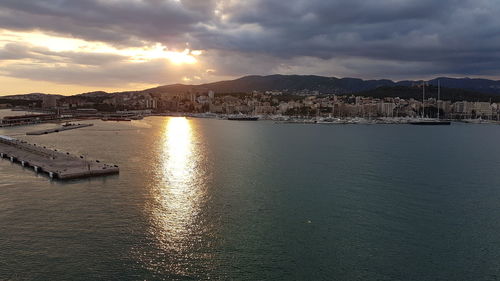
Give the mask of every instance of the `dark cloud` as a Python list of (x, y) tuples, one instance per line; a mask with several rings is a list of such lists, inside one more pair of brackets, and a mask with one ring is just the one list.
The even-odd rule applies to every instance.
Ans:
[(179, 2), (175, 1), (133, 0), (116, 1), (112, 0), (42, 0), (38, 1), (24, 0), (2, 0), (0, 4), (1, 11), (0, 16), (0, 26), (9, 29), (26, 30), (39, 29), (72, 36), (89, 40), (95, 40), (128, 45), (139, 40), (149, 40), (163, 42), (183, 42), (182, 37), (191, 30), (196, 23), (208, 20), (206, 13), (208, 4), (201, 5), (189, 4), (194, 1)]
[[(500, 2), (493, 0), (355, 0), (213, 0), (207, 1), (185, 0), (1, 0), (0, 5), (0, 28), (20, 30), (38, 30), (108, 43), (118, 46), (138, 46), (160, 42), (171, 48), (183, 48), (187, 42), (193, 49), (209, 50), (201, 59), (207, 69), (198, 69), (195, 75), (208, 69), (215, 69), (217, 74), (224, 77), (248, 74), (296, 73), (375, 78), (415, 78), (431, 75), (476, 75), (493, 77), (500, 75), (500, 34), (497, 29), (500, 24)], [(11, 45), (0, 51), (0, 59), (15, 59), (21, 57), (70, 61), (78, 65), (123, 64), (120, 57), (71, 53), (51, 54), (21, 46)], [(23, 68), (16, 75), (34, 75)], [(165, 81), (158, 76), (153, 75), (159, 84)], [(137, 72), (138, 63), (130, 67)], [(123, 79), (135, 79), (127, 74)], [(83, 66), (74, 69), (85, 71)]]

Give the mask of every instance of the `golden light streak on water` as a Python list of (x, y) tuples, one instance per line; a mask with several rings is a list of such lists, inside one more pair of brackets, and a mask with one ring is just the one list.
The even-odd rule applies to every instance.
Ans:
[[(161, 264), (153, 263), (146, 255), (141, 258), (145, 264), (151, 267), (174, 272), (180, 276), (188, 275), (192, 270), (187, 261), (194, 258), (191, 253), (200, 246), (200, 238), (206, 230), (201, 225), (200, 221), (201, 211), (207, 199), (207, 175), (203, 164), (204, 154), (200, 135), (196, 133), (193, 127), (193, 121), (182, 117), (173, 117), (165, 119), (158, 133), (158, 142), (155, 142), (156, 160), (151, 166), (154, 177), (150, 184), (151, 200), (147, 207), (147, 211), (151, 220), (151, 226), (150, 233), (155, 242), (154, 247), (165, 254), (165, 259)], [(177, 262), (173, 262), (170, 257), (177, 257)]]
[(183, 240), (189, 236), (193, 222), (198, 212), (198, 201), (200, 197), (198, 193), (195, 177), (196, 171), (195, 154), (193, 140), (193, 134), (190, 121), (185, 118), (169, 118), (166, 124), (166, 128), (163, 132), (163, 139), (160, 168), (161, 170), (161, 179), (159, 187), (158, 201), (161, 205), (161, 212), (158, 219), (164, 229), (160, 229), (167, 240), (165, 244), (174, 246), (175, 250), (183, 245)]

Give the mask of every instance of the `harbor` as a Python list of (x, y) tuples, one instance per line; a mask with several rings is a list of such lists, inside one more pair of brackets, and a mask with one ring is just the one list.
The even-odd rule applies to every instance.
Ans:
[(82, 156), (79, 157), (53, 149), (50, 149), (44, 146), (40, 146), (6, 136), (0, 136), (0, 158), (8, 159), (12, 162), (21, 164), (21, 166), (31, 168), (37, 173), (47, 174), (52, 179), (64, 180), (118, 174), (120, 169), (117, 165), (113, 165), (101, 163), (99, 160), (89, 161)]
[[(35, 174), (34, 169), (11, 163), (7, 157), (0, 161), (0, 196), (11, 211), (3, 210), (2, 223), (8, 235), (19, 235), (15, 226), (21, 220), (16, 214), (21, 211), (27, 214), (21, 218), (38, 223), (25, 230), (38, 237), (51, 237), (81, 223), (86, 225), (69, 234), (79, 235), (83, 230), (89, 239), (77, 244), (82, 248), (75, 249), (75, 243), (64, 235), (49, 242), (50, 248), (64, 254), (68, 248), (80, 254), (89, 244), (95, 247), (96, 258), (85, 261), (81, 275), (91, 280), (95, 276), (85, 275), (87, 268), (97, 267), (108, 257), (119, 259), (130, 242), (124, 236), (142, 239), (153, 232), (172, 237), (173, 244), (183, 247), (186, 240), (174, 240), (179, 234), (179, 229), (166, 227), (164, 222), (174, 222), (189, 229), (208, 229), (209, 233), (202, 232), (207, 246), (219, 233), (214, 227), (214, 213), (206, 208), (214, 208), (229, 215), (228, 225), (236, 232), (223, 234), (236, 246), (246, 247), (259, 258), (255, 245), (262, 241), (279, 248), (283, 233), (300, 242), (303, 234), (318, 231), (334, 249), (344, 249), (345, 261), (358, 256), (349, 249), (338, 248), (330, 230), (347, 221), (343, 217), (324, 214), (324, 210), (337, 211), (348, 217), (378, 219), (375, 224), (359, 226), (359, 234), (349, 227), (338, 231), (350, 243), (357, 243), (358, 239), (370, 240), (379, 225), (389, 230), (396, 226), (404, 232), (404, 253), (416, 253), (423, 244), (430, 254), (437, 246), (444, 258), (450, 256), (445, 234), (448, 226), (444, 221), (453, 220), (457, 234), (464, 225), (497, 242), (500, 238), (489, 234), (497, 205), (491, 198), (500, 200), (500, 192), (491, 192), (500, 182), (500, 176), (497, 172), (500, 156), (498, 145), (500, 130), (493, 124), (475, 125), (455, 122), (450, 126), (420, 128), (408, 125), (370, 125), (286, 124), (280, 125), (270, 121), (229, 121), (210, 118), (147, 117), (138, 124), (134, 122), (104, 122), (96, 119), (93, 127), (40, 136), (24, 136), (27, 128), (3, 129), (3, 134), (77, 155), (88, 153), (86, 157), (120, 165), (120, 175), (67, 181), (51, 180), (44, 174)], [(430, 220), (439, 231), (427, 239), (437, 239), (439, 245), (417, 243), (420, 237), (406, 217), (389, 220), (386, 213), (374, 214), (373, 209), (384, 210), (389, 206), (399, 213), (411, 212), (409, 216), (426, 225)], [(272, 206), (267, 223), (281, 226), (261, 229), (262, 236), (247, 236), (247, 231), (254, 228), (255, 211), (242, 212), (242, 205), (256, 211), (263, 206)], [(309, 247), (300, 249), (300, 255), (308, 255), (310, 246), (323, 253), (330, 260), (323, 263), (326, 268), (337, 254), (312, 240)], [(463, 218), (464, 203), (468, 210), (480, 206), (481, 225)], [(383, 255), (385, 243), (402, 238), (399, 232), (392, 234), (381, 230), (388, 241), (375, 240), (377, 253)], [(442, 214), (422, 210), (422, 197), (432, 210), (450, 211), (454, 216), (442, 220)], [(453, 243), (460, 243), (473, 253), (482, 241), (472, 245), (451, 233)], [(149, 252), (159, 264), (165, 257), (164, 248), (158, 247)], [(240, 263), (229, 250), (223, 262), (247, 266), (246, 260)], [(41, 267), (39, 255), (33, 255), (25, 262), (30, 266)], [(24, 252), (11, 254), (7, 251), (5, 261), (23, 257)], [(36, 240), (31, 251), (37, 251), (46, 240)], [(143, 222), (149, 220), (162, 222), (146, 229)], [(130, 254), (126, 265), (143, 261)], [(127, 266), (119, 269), (129, 275), (138, 274)], [(500, 251), (495, 252), (477, 259), (493, 259)], [(280, 218), (298, 210), (290, 221)], [(305, 201), (317, 204), (318, 208), (302, 205)], [(174, 253), (174, 258), (182, 258), (186, 252)], [(456, 190), (460, 197), (450, 196), (450, 190)], [(81, 256), (76, 256), (71, 262), (81, 263)], [(399, 254), (400, 244), (390, 249)], [(223, 254), (227, 247), (215, 248)], [(422, 169), (423, 165), (432, 165), (432, 169)], [(132, 240), (138, 246), (144, 240)], [(80, 279), (73, 273), (68, 279)], [(263, 280), (262, 276), (250, 276), (257, 280)], [(249, 240), (232, 239), (235, 235)], [(380, 197), (374, 195), (374, 191), (383, 193)], [(452, 204), (441, 203), (449, 198)], [(364, 199), (361, 209), (359, 195)], [(230, 276), (238, 280), (237, 272)], [(297, 232), (298, 226), (306, 232)], [(223, 268), (231, 273), (231, 267)]]

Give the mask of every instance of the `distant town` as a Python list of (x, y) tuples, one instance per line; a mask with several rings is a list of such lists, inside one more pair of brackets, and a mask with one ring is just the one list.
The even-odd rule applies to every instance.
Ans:
[(4, 97), (0, 99), (0, 108), (10, 108), (14, 110), (34, 112), (35, 114), (3, 117), (0, 126), (12, 126), (69, 119), (101, 119), (105, 121), (129, 121), (151, 115), (180, 115), (196, 117), (221, 118), (230, 118), (235, 116), (250, 117), (257, 119), (281, 121), (285, 122), (340, 123), (406, 123), (417, 118), (429, 118), (476, 123), (500, 121), (500, 103), (497, 95), (483, 96), (472, 96), (463, 93), (463, 89), (444, 88), (440, 99), (436, 94), (442, 91), (431, 84), (415, 84), (403, 87), (378, 87), (369, 92), (348, 93), (340, 90), (333, 94), (317, 90), (300, 89), (284, 90), (251, 90), (244, 92), (224, 92), (206, 87), (177, 88), (175, 89), (162, 87), (136, 92), (107, 93), (103, 92), (94, 92), (71, 96), (33, 94)]
[(258, 116), (263, 119), (287, 120), (291, 118), (303, 119), (324, 118), (362, 118), (366, 119), (383, 118), (416, 118), (422, 116), (432, 118), (436, 118), (439, 114), (441, 118), (453, 120), (499, 120), (500, 112), (500, 103), (459, 101), (455, 102), (439, 100), (435, 98), (427, 98), (424, 102), (412, 98), (408, 100), (396, 97), (380, 98), (365, 97), (352, 95), (324, 95), (318, 92), (289, 95), (278, 91), (254, 92), (246, 94), (217, 94), (211, 90), (204, 93), (166, 94), (131, 93), (109, 98), (95, 98), (73, 96), (60, 98), (49, 95), (43, 96), (42, 101), (32, 101), (24, 105), (1, 104), (0, 108), (9, 108), (46, 113), (40, 116), (34, 115), (24, 115), (5, 118), (1, 121), (3, 125), (13, 125), (47, 121), (64, 118), (131, 118), (154, 114), (203, 114), (192, 116), (208, 117), (212, 116), (241, 115)]

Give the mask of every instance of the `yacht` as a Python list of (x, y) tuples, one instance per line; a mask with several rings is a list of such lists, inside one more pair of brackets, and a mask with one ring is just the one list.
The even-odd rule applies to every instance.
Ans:
[(414, 125), (451, 125), (450, 121), (441, 120), (439, 116), (439, 110), (440, 88), (440, 84), (438, 80), (438, 96), (437, 103), (438, 107), (437, 118), (424, 118), (425, 104), (425, 82), (422, 83), (423, 92), (422, 107), (422, 117), (419, 119), (415, 121), (409, 122), (409, 124)]
[(259, 120), (259, 117), (257, 116), (252, 116), (241, 114), (237, 115), (229, 115), (227, 118), (227, 120), (240, 121), (255, 121)]

